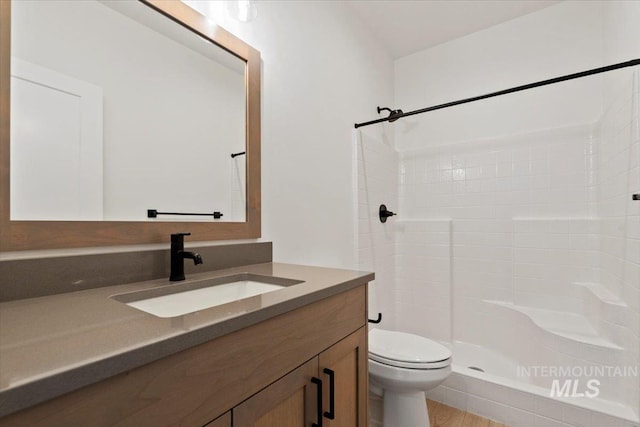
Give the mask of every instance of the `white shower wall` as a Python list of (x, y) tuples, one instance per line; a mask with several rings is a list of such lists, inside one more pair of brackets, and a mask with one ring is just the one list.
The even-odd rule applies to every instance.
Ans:
[[(623, 366), (640, 366), (640, 202), (631, 200), (631, 194), (640, 193), (640, 134), (639, 125), (640, 71), (623, 73), (615, 77), (615, 84), (610, 85), (611, 91), (604, 99), (609, 101), (599, 127), (600, 135), (599, 153), (597, 165), (598, 181), (598, 215), (600, 222), (599, 270), (602, 284), (613, 294), (617, 296), (621, 304), (616, 311), (609, 306), (597, 307), (599, 326), (604, 332), (624, 344), (626, 351), (611, 362)], [(640, 406), (640, 379), (636, 377), (627, 377), (620, 391), (627, 402), (638, 410)]]
[(452, 340), (451, 268), (451, 221), (447, 219), (435, 219), (411, 221), (402, 219), (395, 222), (396, 244), (396, 264), (394, 309), (396, 313), (396, 329), (402, 331), (428, 337), (436, 340), (448, 342)]
[[(451, 220), (452, 287), (454, 318), (459, 324), (450, 325), (456, 338), (471, 341), (477, 340), (476, 334), (485, 330), (477, 315), (489, 315), (492, 310), (480, 303), (486, 299), (497, 299), (531, 306), (578, 311), (582, 305), (571, 286), (572, 282), (593, 282), (598, 280), (598, 224), (590, 214), (596, 207), (594, 176), (587, 166), (593, 162), (594, 142), (590, 125), (576, 128), (546, 131), (493, 140), (477, 141), (451, 146), (402, 153), (400, 165), (400, 209), (404, 214), (402, 219), (415, 223), (429, 224), (436, 220), (444, 227), (446, 218)], [(404, 250), (402, 240), (398, 240), (398, 265), (409, 262), (403, 258), (432, 258), (429, 252)], [(435, 321), (440, 325), (446, 317), (430, 318), (428, 323)], [(399, 232), (398, 239), (411, 240), (405, 233)], [(399, 290), (411, 284), (401, 284), (399, 279), (397, 286)], [(405, 278), (410, 283), (416, 280), (414, 276)], [(399, 266), (397, 275), (405, 274)], [(431, 244), (441, 241), (430, 239)], [(439, 286), (438, 293), (445, 293)]]

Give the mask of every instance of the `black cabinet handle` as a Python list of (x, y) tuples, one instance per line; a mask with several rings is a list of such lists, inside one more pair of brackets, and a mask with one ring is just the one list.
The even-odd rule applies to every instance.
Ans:
[(316, 377), (312, 377), (311, 382), (317, 385), (317, 390), (317, 423), (312, 423), (312, 427), (323, 427), (323, 419), (322, 406), (323, 408), (322, 399), (323, 399), (322, 394), (323, 394), (322, 389), (322, 380)]
[(324, 367), (323, 372), (329, 376), (330, 384), (330, 407), (329, 412), (325, 411), (324, 414), (325, 417), (331, 420), (335, 420), (335, 372), (332, 370)]

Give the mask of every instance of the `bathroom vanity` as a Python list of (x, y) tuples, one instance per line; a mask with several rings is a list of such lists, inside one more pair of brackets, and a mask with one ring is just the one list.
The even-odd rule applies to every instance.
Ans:
[[(223, 426), (308, 426), (313, 425), (363, 427), (367, 424), (366, 284), (374, 275), (343, 270), (268, 263), (192, 275), (192, 280), (247, 274), (291, 278), (302, 282), (274, 291), (176, 317), (161, 318), (136, 309), (111, 297), (170, 285), (164, 279), (2, 303), (0, 310), (2, 314), (0, 353), (2, 359), (0, 405), (2, 426), (140, 425)], [(34, 399), (42, 402), (31, 407)]]

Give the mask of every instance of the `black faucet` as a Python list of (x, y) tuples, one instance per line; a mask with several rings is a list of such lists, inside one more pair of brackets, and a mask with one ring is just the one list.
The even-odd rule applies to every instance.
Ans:
[(184, 251), (184, 237), (189, 235), (192, 233), (178, 233), (174, 234), (171, 234), (171, 264), (170, 281), (180, 281), (185, 280), (184, 269), (184, 259), (187, 258), (194, 260), (194, 265), (202, 264), (202, 257), (197, 253)]

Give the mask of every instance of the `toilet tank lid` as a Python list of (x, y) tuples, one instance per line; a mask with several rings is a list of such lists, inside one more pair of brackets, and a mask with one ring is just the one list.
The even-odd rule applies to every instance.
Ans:
[(452, 354), (448, 348), (432, 340), (417, 335), (394, 331), (389, 331), (378, 329), (374, 329), (369, 332), (369, 352), (387, 359), (407, 362), (424, 363), (437, 362), (449, 359)]

